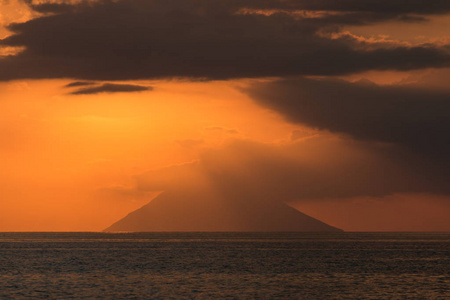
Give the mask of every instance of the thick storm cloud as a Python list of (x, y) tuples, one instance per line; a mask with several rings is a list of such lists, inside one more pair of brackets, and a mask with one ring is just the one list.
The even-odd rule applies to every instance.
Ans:
[(304, 124), (314, 128), (325, 129), (334, 132), (348, 134), (357, 139), (386, 142), (396, 144), (407, 148), (425, 156), (437, 164), (442, 164), (448, 176), (450, 145), (450, 92), (446, 90), (431, 90), (425, 87), (416, 87), (409, 85), (380, 86), (367, 81), (352, 83), (341, 80), (297, 78), (280, 80), (273, 82), (256, 84), (246, 90), (258, 102), (279, 112), (291, 121)]
[(74, 78), (82, 80), (127, 80), (147, 78), (168, 78), (179, 77), (211, 79), (303, 75), (336, 75), (372, 70), (408, 70), (432, 67), (444, 67), (449, 65), (450, 59), (448, 48), (431, 44), (408, 46), (396, 43), (386, 44), (367, 43), (345, 35), (332, 37), (331, 33), (338, 33), (342, 25), (361, 25), (390, 20), (413, 22), (424, 21), (428, 15), (449, 12), (449, 2), (437, 1), (431, 2), (409, 1), (407, 6), (389, 1), (205, 1), (128, 0), (124, 1), (84, 1), (78, 4), (60, 4), (50, 3), (31, 6), (44, 15), (23, 23), (9, 25), (12, 35), (0, 41), (0, 46), (24, 48), (19, 54), (0, 59), (0, 80), (27, 78)]

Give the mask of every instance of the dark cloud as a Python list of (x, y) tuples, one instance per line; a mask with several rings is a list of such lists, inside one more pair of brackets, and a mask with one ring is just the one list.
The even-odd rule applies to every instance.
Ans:
[[(42, 1), (38, 3), (34, 3), (34, 1), (30, 0), (22, 0), (26, 3), (35, 11), (41, 13), (64, 13), (72, 11), (76, 6), (72, 4), (68, 1), (65, 1), (68, 3), (60, 2), (46, 2)], [(88, 1), (82, 1), (79, 5), (84, 5), (88, 4)]]
[(442, 181), (434, 171), (419, 162), (420, 156), (405, 151), (395, 146), (389, 146), (372, 143), (351, 141), (328, 136), (320, 136), (303, 141), (280, 146), (243, 141), (238, 141), (222, 149), (205, 152), (197, 162), (151, 171), (138, 176), (138, 187), (143, 190), (154, 191), (175, 191), (186, 192), (192, 190), (212, 190), (225, 199), (239, 199), (250, 202), (267, 201), (284, 201), (332, 198), (345, 198), (361, 196), (382, 196), (397, 193), (449, 193), (450, 189), (447, 182)]
[(357, 139), (379, 141), (397, 144), (417, 152), (446, 167), (445, 173), (449, 174), (450, 160), (450, 91), (442, 89), (431, 90), (425, 87), (417, 87), (410, 85), (382, 86), (366, 81), (352, 83), (341, 80), (322, 80), (301, 78), (299, 79), (288, 79), (267, 83), (259, 83), (246, 90), (256, 101), (279, 112), (292, 121), (320, 129), (325, 129), (335, 132), (348, 134)]
[[(147, 7), (152, 7), (156, 9), (163, 9), (169, 7), (177, 6), (182, 9), (233, 12), (242, 8), (261, 9), (299, 10), (357, 12), (369, 12), (384, 13), (394, 15), (419, 14), (442, 14), (450, 11), (450, 5), (448, 1), (440, 0), (431, 0), (427, 1), (419, 0), (398, 1), (386, 0), (367, 0), (363, 1), (355, 0), (286, 0), (282, 1), (278, 0), (218, 0), (212, 1), (208, 0), (184, 1), (175, 0), (155, 1), (149, 0)], [(68, 1), (60, 3), (40, 1), (36, 3), (31, 0), (25, 0), (33, 9), (40, 12), (49, 12), (56, 13), (66, 11), (75, 10), (80, 7), (92, 5), (96, 3), (107, 3), (112, 1), (98, 0), (85, 0), (80, 2), (76, 6), (70, 5)]]
[(294, 0), (286, 1), (285, 5), (289, 5), (303, 8), (301, 9), (318, 10), (343, 11), (373, 12), (394, 15), (419, 14), (443, 14), (450, 11), (450, 2), (443, 0), (433, 0), (429, 1), (415, 0), (402, 1), (402, 0), (397, 1), (387, 0), (367, 0), (363, 1), (355, 0), (313, 0), (315, 1), (302, 0), (298, 1)]
[[(215, 79), (299, 75), (328, 75), (345, 74), (369, 70), (408, 70), (420, 68), (449, 66), (450, 56), (447, 48), (430, 45), (408, 47), (395, 44), (374, 46), (346, 36), (333, 39), (329, 37), (329, 33), (339, 31), (340, 26), (349, 24), (360, 25), (394, 19), (416, 21), (417, 15), (445, 13), (449, 10), (447, 2), (437, 1), (433, 2), (413, 1), (401, 5), (385, 1), (260, 1), (205, 1), (128, 0), (124, 1), (85, 1), (77, 5), (64, 5), (48, 4), (33, 6), (38, 11), (51, 13), (30, 21), (9, 26), (14, 34), (0, 42), (2, 46), (25, 47), (23, 53), (0, 60), (0, 80), (23, 78), (75, 78), (87, 80), (126, 80), (131, 79), (181, 77)], [(329, 11), (314, 16), (298, 14), (298, 10)], [(261, 14), (260, 9), (274, 9), (279, 11), (272, 14)]]
[[(450, 94), (450, 86), (449, 82), (450, 74), (450, 69), (442, 69), (436, 70), (436, 69), (427, 72), (423, 75), (415, 80), (414, 86), (421, 86), (425, 88), (430, 88), (438, 90), (447, 90)], [(408, 83), (408, 78), (404, 80)]]
[(87, 81), (74, 81), (76, 82), (72, 82), (64, 86), (69, 88), (72, 87), (89, 86), (97, 84), (95, 82)]
[(152, 90), (152, 87), (148, 87), (144, 86), (127, 84), (116, 84), (106, 83), (99, 86), (84, 88), (82, 88), (70, 93), (70, 94), (74, 95), (91, 94), (106, 93), (129, 92), (136, 92)]

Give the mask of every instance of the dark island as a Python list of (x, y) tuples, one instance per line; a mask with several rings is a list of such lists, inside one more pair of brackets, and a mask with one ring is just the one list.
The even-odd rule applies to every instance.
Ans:
[(143, 207), (131, 213), (104, 230), (106, 232), (138, 232), (161, 231), (251, 231), (268, 232), (272, 231), (339, 232), (343, 230), (328, 225), (293, 208), (280, 201), (270, 201), (262, 199), (255, 199), (247, 195), (228, 197), (224, 195), (218, 195), (211, 191), (185, 191), (178, 191), (164, 192)]

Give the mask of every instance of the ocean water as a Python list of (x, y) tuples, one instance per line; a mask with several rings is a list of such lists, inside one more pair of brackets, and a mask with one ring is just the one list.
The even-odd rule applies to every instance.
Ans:
[(305, 299), (450, 299), (450, 233), (126, 233), (122, 234), (100, 233), (0, 233), (0, 299), (146, 299), (150, 298), (205, 299), (213, 298), (244, 299), (272, 299), (276, 298)]

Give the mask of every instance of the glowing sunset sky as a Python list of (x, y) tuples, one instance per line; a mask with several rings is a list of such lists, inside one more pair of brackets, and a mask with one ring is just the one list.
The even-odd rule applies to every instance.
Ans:
[[(161, 192), (183, 187), (220, 185), (254, 195), (269, 195), (333, 226), (352, 231), (398, 230), (413, 231), (450, 231), (450, 1), (405, 1), (316, 0), (178, 0), (56, 1), (0, 0), (0, 231), (99, 231), (148, 202)], [(228, 186), (229, 177), (237, 180)]]

